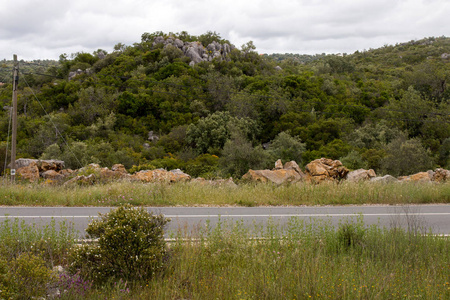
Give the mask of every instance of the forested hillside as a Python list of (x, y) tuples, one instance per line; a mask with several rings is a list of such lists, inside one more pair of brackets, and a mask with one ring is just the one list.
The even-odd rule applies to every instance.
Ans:
[[(120, 162), (133, 171), (152, 168), (181, 169), (193, 176), (213, 177), (240, 176), (250, 168), (272, 168), (275, 159), (294, 160), (301, 165), (320, 157), (339, 159), (349, 168), (373, 168), (378, 173), (405, 175), (438, 167), (450, 168), (450, 37), (429, 38), (345, 55), (259, 55), (251, 41), (238, 49), (215, 33), (209, 32), (200, 36), (192, 36), (185, 32), (175, 34), (143, 33), (141, 41), (129, 46), (118, 43), (110, 54), (100, 49), (92, 53), (77, 53), (71, 56), (61, 55), (58, 64), (44, 69), (27, 69), (31, 64), (20, 62), (18, 157), (63, 159), (67, 167), (76, 168), (94, 162), (107, 167)], [(0, 87), (0, 159), (5, 157), (12, 92), (10, 81)], [(4, 61), (2, 70), (12, 71)]]

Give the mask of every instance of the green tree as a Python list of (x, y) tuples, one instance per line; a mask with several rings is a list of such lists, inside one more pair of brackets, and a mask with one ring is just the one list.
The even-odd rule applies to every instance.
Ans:
[(271, 143), (269, 147), (269, 152), (275, 160), (280, 159), (285, 162), (293, 160), (297, 162), (300, 166), (302, 163), (302, 154), (306, 149), (305, 144), (301, 142), (300, 138), (291, 136), (288, 132), (280, 132), (276, 137)]
[(246, 138), (251, 141), (253, 141), (258, 131), (258, 127), (255, 121), (247, 118), (239, 118), (233, 117), (227, 112), (217, 112), (199, 120), (197, 124), (192, 124), (188, 126), (186, 133), (186, 140), (193, 148), (197, 149), (199, 153), (216, 152), (224, 147), (225, 143), (231, 136), (232, 131), (235, 130), (240, 133)]
[(236, 132), (232, 136), (225, 144), (222, 153), (222, 155), (219, 160), (219, 164), (223, 174), (226, 176), (231, 176), (235, 178), (240, 178), (250, 169), (264, 169), (269, 167), (273, 162), (269, 153), (263, 150), (261, 146), (253, 147), (251, 142), (248, 141), (243, 135)]
[(406, 139), (401, 137), (394, 140), (386, 146), (386, 151), (387, 155), (383, 159), (381, 163), (382, 170), (386, 173), (394, 176), (405, 175), (410, 175), (422, 171), (426, 171), (434, 166), (433, 164), (428, 151), (423, 147), (418, 139)]

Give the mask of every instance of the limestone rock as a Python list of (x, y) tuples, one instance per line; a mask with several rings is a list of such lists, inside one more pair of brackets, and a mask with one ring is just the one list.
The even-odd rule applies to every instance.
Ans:
[(58, 160), (39, 160), (38, 162), (38, 166), (41, 172), (44, 172), (50, 170), (59, 171), (63, 169), (64, 169), (64, 161)]
[(431, 182), (432, 176), (429, 172), (420, 172), (409, 176), (405, 176), (399, 177), (400, 180), (406, 182), (410, 181), (417, 182)]
[(305, 177), (305, 175), (302, 171), (298, 165), (295, 161), (289, 161), (291, 162), (286, 162), (284, 166), (284, 169), (290, 170), (290, 169), (294, 170), (302, 176), (300, 177)]
[(283, 169), (283, 165), (281, 159), (279, 159), (275, 162), (275, 166), (274, 170), (276, 170)]
[(83, 185), (91, 185), (95, 183), (96, 179), (94, 174), (91, 174), (87, 176), (82, 175), (78, 176), (77, 176), (64, 183), (64, 185), (78, 184)]
[(432, 181), (438, 182), (442, 182), (449, 181), (450, 179), (450, 171), (445, 169), (439, 168), (437, 169), (436, 169), (432, 177)]
[(22, 179), (26, 179), (32, 182), (39, 180), (39, 169), (36, 162), (33, 161), (26, 165), (27, 166), (20, 167), (16, 169), (16, 175), (17, 175)]
[(183, 172), (179, 169), (168, 171), (161, 169), (154, 170), (143, 170), (136, 173), (129, 177), (134, 180), (139, 180), (145, 182), (178, 182), (187, 181), (191, 179), (190, 175)]
[(347, 175), (347, 180), (351, 182), (355, 182), (371, 180), (369, 179), (376, 177), (376, 174), (374, 170), (373, 169), (367, 170), (363, 169), (360, 169), (349, 172)]
[(65, 176), (62, 174), (54, 170), (49, 170), (44, 172), (40, 175), (45, 179), (56, 180), (62, 180)]
[(128, 172), (126, 170), (124, 165), (122, 164), (116, 164), (111, 167), (111, 169), (112, 171), (120, 173), (127, 174)]
[(346, 178), (349, 171), (347, 168), (345, 168), (339, 160), (334, 160), (326, 158), (320, 158), (322, 159), (317, 159), (309, 163), (306, 167), (306, 173), (310, 181), (315, 183), (319, 183), (326, 180), (340, 180)]
[(370, 179), (370, 182), (389, 183), (391, 183), (398, 182), (400, 181), (396, 178), (390, 175), (384, 175), (386, 176), (378, 177), (374, 177)]
[(275, 170), (250, 170), (245, 174), (243, 175), (242, 179), (254, 182), (262, 182), (264, 183), (269, 182), (274, 183), (280, 185), (280, 184), (296, 182), (301, 181), (303, 178), (296, 170), (292, 169), (277, 169)]
[(38, 168), (40, 172), (44, 172), (50, 170), (61, 171), (64, 167), (64, 161), (56, 160), (45, 160), (31, 159), (21, 158), (16, 160), (16, 169), (22, 168), (34, 163)]

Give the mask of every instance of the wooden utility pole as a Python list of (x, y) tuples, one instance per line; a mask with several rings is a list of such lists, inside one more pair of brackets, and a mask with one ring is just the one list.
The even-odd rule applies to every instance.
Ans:
[(19, 67), (16, 53), (13, 57), (14, 59), (13, 84), (13, 96), (12, 100), (13, 104), (12, 121), (12, 134), (11, 157), (11, 181), (13, 182), (15, 181), (16, 165), (16, 150), (17, 128), (17, 90), (19, 78)]

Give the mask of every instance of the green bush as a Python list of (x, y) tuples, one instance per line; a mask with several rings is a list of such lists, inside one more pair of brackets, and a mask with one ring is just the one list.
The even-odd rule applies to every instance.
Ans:
[(42, 258), (29, 253), (24, 253), (8, 264), (4, 261), (0, 261), (0, 299), (30, 299), (38, 297), (42, 297), (46, 295), (48, 287), (51, 283), (55, 281), (54, 275), (50, 269), (46, 267), (45, 262)]
[(163, 234), (163, 227), (169, 220), (162, 215), (154, 215), (148, 212), (143, 208), (135, 208), (130, 205), (124, 205), (106, 214), (100, 214), (99, 218), (88, 225), (87, 232), (92, 238), (98, 238), (98, 243), (79, 247), (74, 250), (71, 256), (71, 263), (70, 268), (73, 273), (79, 272), (83, 277), (88, 278), (97, 283), (101, 283), (111, 279), (138, 280), (148, 280), (162, 267), (166, 249)]

